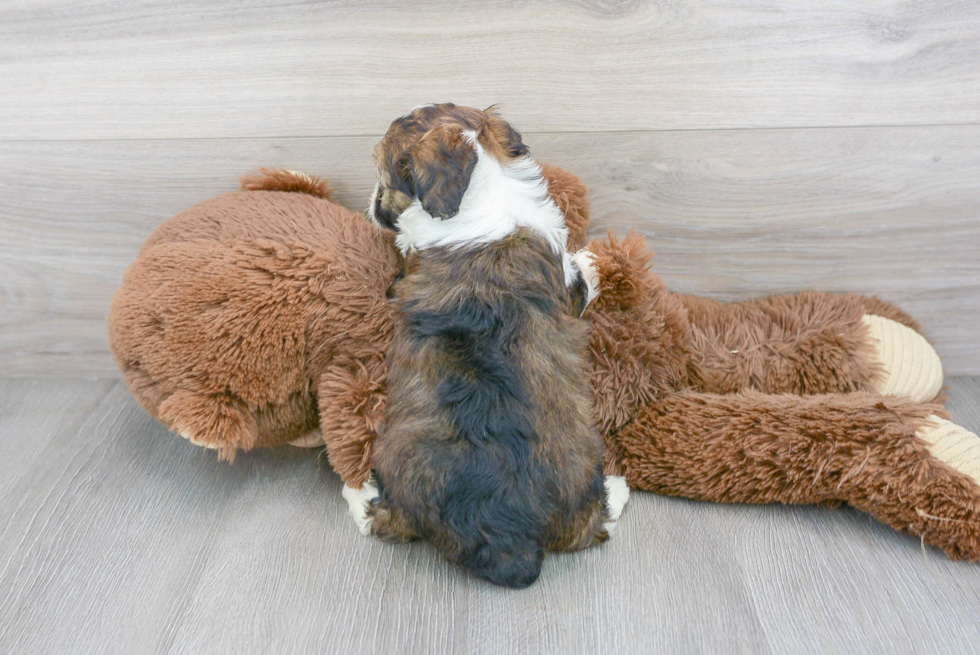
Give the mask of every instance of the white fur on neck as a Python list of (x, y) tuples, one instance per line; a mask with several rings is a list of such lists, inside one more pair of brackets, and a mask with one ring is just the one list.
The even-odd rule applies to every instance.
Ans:
[(477, 141), (475, 132), (468, 131), (463, 133), (477, 151), (477, 161), (457, 214), (451, 218), (441, 220), (431, 216), (417, 199), (399, 216), (396, 243), (403, 253), (439, 246), (457, 247), (482, 244), (502, 239), (522, 227), (533, 229), (544, 237), (554, 251), (562, 255), (567, 284), (574, 273), (568, 263), (568, 257), (564, 256), (568, 233), (563, 215), (548, 193), (547, 184), (537, 163), (527, 155), (507, 164), (503, 164), (487, 153)]

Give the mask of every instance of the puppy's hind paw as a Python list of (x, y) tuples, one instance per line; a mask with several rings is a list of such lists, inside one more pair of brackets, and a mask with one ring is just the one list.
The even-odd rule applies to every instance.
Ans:
[(348, 504), (349, 512), (353, 518), (360, 533), (365, 536), (370, 535), (373, 518), (368, 512), (371, 502), (378, 497), (378, 490), (372, 478), (365, 482), (363, 486), (359, 489), (352, 488), (345, 484), (341, 494)]
[(629, 498), (629, 488), (624, 477), (620, 476), (606, 475), (604, 481), (604, 486), (606, 494), (606, 505), (608, 518), (603, 526), (610, 535), (614, 534), (617, 523)]

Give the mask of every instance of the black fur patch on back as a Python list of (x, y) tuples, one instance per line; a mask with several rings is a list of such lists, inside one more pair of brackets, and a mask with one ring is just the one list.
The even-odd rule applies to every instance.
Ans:
[[(563, 379), (547, 380), (550, 352), (576, 348), (577, 341), (561, 341), (570, 301), (559, 259), (540, 238), (523, 243), (488, 246), (475, 257), (437, 248), (419, 254), (408, 265), (405, 278), (394, 291), (399, 323), (396, 352), (405, 353), (393, 360), (390, 408), (398, 403), (406, 422), (403, 432), (392, 422), (385, 435), (396, 440), (400, 455), (390, 470), (398, 471), (398, 485), (386, 479), (381, 487), (383, 500), (399, 507), (421, 536), (441, 546), (443, 553), (481, 577), (505, 586), (522, 587), (532, 584), (540, 572), (549, 524), (577, 509), (591, 490), (584, 488), (571, 498), (566, 491), (570, 472), (562, 449), (538, 452), (540, 416), (551, 409), (539, 400), (543, 385), (563, 389)], [(401, 362), (426, 361), (437, 369), (421, 371), (397, 368)], [(435, 419), (420, 413), (425, 398), (433, 398), (439, 416)], [(601, 442), (597, 442), (595, 462), (586, 459), (590, 485), (594, 462), (601, 466)], [(534, 369), (536, 377), (533, 388), (525, 372)], [(586, 377), (583, 339), (581, 380)], [(594, 434), (589, 425), (582, 425), (582, 435)], [(423, 359), (414, 359), (416, 353), (427, 353)]]
[(452, 471), (438, 501), (444, 521), (461, 541), (461, 563), (478, 575), (505, 586), (524, 587), (536, 580), (543, 560), (542, 532), (553, 509), (537, 495), (526, 492), (556, 473), (534, 465), (532, 455), (537, 436), (529, 418), (533, 415), (520, 369), (520, 359), (530, 312), (556, 311), (556, 299), (533, 285), (527, 289), (516, 289), (513, 293), (466, 298), (439, 311), (415, 309), (415, 303), (406, 303), (404, 315), (412, 337), (421, 341), (436, 338), (447, 359), (447, 371), (436, 389), (440, 405), (450, 413), (456, 439), (467, 441), (468, 447), (437, 463), (436, 469)]

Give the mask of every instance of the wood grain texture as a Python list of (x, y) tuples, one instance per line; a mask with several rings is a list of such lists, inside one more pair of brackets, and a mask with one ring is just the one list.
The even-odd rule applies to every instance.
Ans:
[[(647, 235), (658, 254), (655, 267), (673, 289), (734, 300), (806, 289), (868, 293), (896, 302), (922, 320), (952, 375), (980, 373), (980, 186), (980, 126), (533, 135), (527, 138), (535, 155), (577, 172), (590, 187), (594, 210), (592, 236), (602, 236), (611, 227), (622, 236), (632, 227)], [(143, 241), (163, 219), (212, 195), (235, 189), (239, 174), (262, 165), (283, 166), (325, 175), (337, 189), (337, 200), (355, 209), (366, 206), (372, 181), (371, 154), (374, 137), (313, 139), (257, 139), (0, 143), (0, 371), (7, 375), (116, 375), (105, 339), (105, 320), (111, 296)]]
[[(340, 495), (340, 481), (313, 452), (289, 448), (243, 454), (231, 467), (167, 431), (143, 414), (119, 380), (0, 380), (0, 626), (0, 651), (14, 653), (252, 653), (284, 652), (365, 653), (690, 653), (967, 652), (980, 640), (980, 565), (955, 563), (855, 511), (800, 507), (715, 505), (635, 493), (612, 542), (582, 553), (548, 557), (540, 580), (526, 591), (504, 590), (470, 578), (446, 563), (427, 545), (390, 546), (358, 536)], [(949, 407), (960, 424), (980, 432), (980, 378), (952, 379)]]
[(787, 0), (680, 0), (669, 2), (626, 0), (458, 3), (452, 0), (400, 3), (390, 0), (336, 0), (327, 2), (154, 0), (135, 3), (77, 0), (59, 3), (20, 0), (0, 7), (0, 79), (4, 80), (0, 114), (0, 139), (69, 139), (339, 136), (382, 133), (391, 119), (419, 103), (449, 100), (468, 105), (503, 104), (517, 125), (529, 132), (972, 123), (980, 121), (980, 16), (974, 0), (836, 0), (811, 4)]

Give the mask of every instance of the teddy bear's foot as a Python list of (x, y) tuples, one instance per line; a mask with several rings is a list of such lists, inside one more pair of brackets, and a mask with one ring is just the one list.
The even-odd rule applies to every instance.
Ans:
[(370, 534), (373, 518), (369, 512), (371, 502), (378, 497), (378, 490), (372, 477), (358, 490), (345, 484), (341, 494), (348, 504), (349, 512), (353, 518), (360, 533), (366, 536)]
[(302, 448), (316, 448), (324, 446), (324, 440), (322, 432), (319, 430), (315, 430), (299, 438), (289, 442), (291, 446)]
[(232, 462), (238, 450), (248, 450), (256, 445), (257, 427), (254, 417), (242, 400), (230, 394), (204, 394), (186, 390), (179, 390), (162, 402), (159, 409), (159, 419), (173, 430), (196, 445), (218, 451), (220, 459)]
[(980, 561), (980, 437), (959, 425), (933, 415), (927, 418), (927, 423), (916, 431), (916, 437), (927, 446), (928, 458), (913, 470), (913, 476), (898, 498), (900, 504), (908, 503), (913, 514), (903, 520), (912, 534), (920, 535), (924, 542), (942, 548), (951, 559)]
[(875, 350), (876, 361), (881, 367), (881, 372), (875, 381), (877, 392), (883, 395), (907, 397), (917, 402), (927, 402), (936, 398), (942, 386), (943, 372), (939, 356), (929, 343), (918, 332), (895, 321), (872, 314), (866, 314), (861, 320), (869, 330)]
[(928, 418), (930, 424), (917, 432), (917, 436), (928, 444), (928, 449), (931, 455), (954, 469), (972, 478), (976, 483), (980, 484), (980, 437), (964, 428), (949, 421), (933, 415)]
[(629, 499), (629, 495), (630, 491), (624, 476), (607, 475), (604, 479), (604, 485), (606, 496), (606, 506), (608, 518), (604, 525), (606, 532), (610, 535), (614, 534), (619, 519)]

